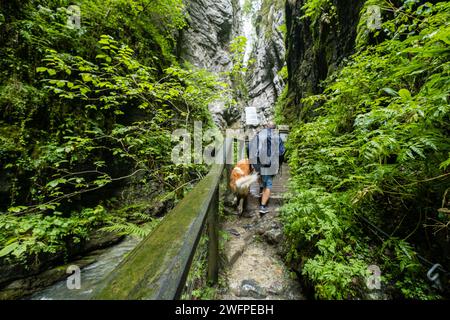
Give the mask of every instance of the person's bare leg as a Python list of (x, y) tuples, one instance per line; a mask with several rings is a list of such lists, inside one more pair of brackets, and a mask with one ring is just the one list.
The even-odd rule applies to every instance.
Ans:
[(270, 197), (271, 191), (269, 188), (265, 188), (263, 191), (262, 196), (261, 204), (265, 206), (266, 206), (268, 202)]

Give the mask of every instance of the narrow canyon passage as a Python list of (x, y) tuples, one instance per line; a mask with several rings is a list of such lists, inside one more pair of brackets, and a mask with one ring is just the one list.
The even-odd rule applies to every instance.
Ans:
[[(242, 300), (246, 299), (327, 300), (437, 300), (450, 298), (450, 1), (433, 0), (9, 0), (0, 2), (0, 300), (86, 300)], [(266, 203), (272, 175), (260, 172), (262, 197), (258, 185), (253, 184), (244, 216), (239, 217), (230, 198), (247, 196), (249, 185), (258, 178), (249, 164), (253, 155), (253, 169), (268, 168), (257, 133), (265, 132), (263, 143), (273, 138), (271, 129), (281, 133), (284, 167), (276, 178), (267, 213)], [(256, 153), (249, 152), (252, 141), (257, 141)]]

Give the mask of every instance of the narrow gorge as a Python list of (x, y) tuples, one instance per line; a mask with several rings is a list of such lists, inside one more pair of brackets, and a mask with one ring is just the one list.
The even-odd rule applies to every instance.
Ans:
[[(224, 99), (215, 102), (210, 105), (210, 110), (217, 125), (223, 129), (235, 126), (238, 128), (245, 127), (245, 107), (256, 107), (260, 124), (264, 124), (274, 119), (274, 106), (285, 85), (285, 80), (280, 73), (285, 65), (284, 2), (280, 1), (267, 1), (263, 0), (253, 1), (240, 0), (200, 1), (193, 0), (188, 2), (187, 9), (189, 16), (189, 28), (181, 32), (179, 43), (179, 55), (181, 59), (189, 62), (198, 67), (203, 68), (215, 73), (231, 86), (232, 92)], [(230, 74), (236, 62), (241, 63), (246, 70), (237, 70), (243, 77), (243, 87), (233, 79)], [(241, 56), (233, 57), (240, 54), (231, 50), (233, 42), (244, 39)]]
[[(283, 300), (437, 300), (450, 298), (450, 137), (450, 2), (435, 0), (76, 0), (10, 0), (0, 2), (0, 300), (94, 299)], [(241, 158), (250, 158), (249, 142), (255, 133), (273, 124), (281, 134), (284, 165), (273, 181), (268, 213), (260, 215), (265, 190), (259, 182), (250, 185), (241, 217), (235, 203), (242, 195), (230, 191), (230, 174)], [(226, 138), (213, 145), (211, 135)], [(225, 136), (229, 128), (237, 131), (234, 137)], [(257, 157), (256, 170), (261, 160), (258, 139)]]

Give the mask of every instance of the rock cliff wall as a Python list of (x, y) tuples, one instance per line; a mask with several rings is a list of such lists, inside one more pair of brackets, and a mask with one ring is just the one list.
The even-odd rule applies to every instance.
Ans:
[(247, 37), (247, 58), (254, 61), (246, 75), (246, 80), (249, 96), (242, 99), (230, 107), (226, 107), (226, 97), (222, 100), (211, 104), (210, 110), (217, 125), (222, 128), (234, 126), (244, 127), (244, 113), (245, 107), (256, 107), (262, 124), (273, 118), (273, 105), (285, 85), (278, 75), (279, 70), (285, 65), (284, 58), (285, 53), (284, 36), (280, 28), (284, 23), (284, 0), (271, 1), (267, 0), (251, 0), (253, 10), (244, 10), (248, 0), (187, 0), (186, 4), (189, 15), (189, 27), (181, 33), (178, 54), (181, 60), (185, 60), (200, 68), (204, 68), (221, 76), (223, 80), (231, 84), (230, 79), (224, 74), (234, 66), (229, 48), (231, 42), (235, 37), (243, 35)]
[[(228, 48), (231, 41), (236, 36), (239, 29), (239, 23), (238, 16), (239, 6), (237, 0), (186, 0), (186, 6), (189, 17), (188, 21), (189, 27), (181, 32), (178, 44), (179, 49), (178, 52), (179, 59), (190, 63), (197, 67), (206, 69), (223, 77), (223, 73), (229, 71), (232, 66), (232, 60)], [(210, 110), (214, 120), (219, 127), (225, 128), (233, 116), (230, 117), (229, 112), (225, 106), (225, 97), (222, 101), (217, 101), (210, 105)], [(224, 81), (229, 82), (229, 79), (223, 79)]]
[(264, 0), (260, 8), (256, 14), (255, 29), (256, 27), (256, 37), (253, 46), (250, 58), (254, 60), (254, 64), (251, 66), (247, 75), (247, 84), (249, 91), (249, 99), (246, 106), (256, 108), (262, 125), (273, 119), (274, 115), (274, 106), (278, 97), (284, 89), (285, 84), (279, 73), (285, 64), (285, 47), (283, 29), (285, 23), (284, 4), (283, 0), (270, 1)]
[(287, 62), (289, 74), (288, 85), (289, 85), (288, 104), (283, 111), (288, 120), (293, 121), (307, 118), (312, 112), (304, 108), (300, 100), (308, 95), (322, 93), (321, 81), (325, 80), (342, 62), (345, 58), (351, 55), (354, 51), (357, 27), (359, 20), (359, 15), (365, 0), (331, 0), (332, 7), (329, 11), (323, 10), (315, 23), (310, 18), (300, 19), (304, 14), (301, 8), (307, 0), (288, 0), (286, 4), (287, 45)]

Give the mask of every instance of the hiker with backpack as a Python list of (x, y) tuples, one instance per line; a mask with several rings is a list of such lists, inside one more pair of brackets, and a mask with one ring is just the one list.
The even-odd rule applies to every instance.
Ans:
[(250, 162), (254, 168), (260, 175), (261, 179), (261, 183), (260, 187), (262, 190), (261, 202), (259, 212), (262, 217), (269, 212), (268, 205), (272, 189), (273, 179), (278, 173), (283, 162), (284, 162), (285, 148), (283, 141), (278, 132), (274, 123), (270, 122), (267, 126), (256, 134), (249, 144), (249, 158)]

